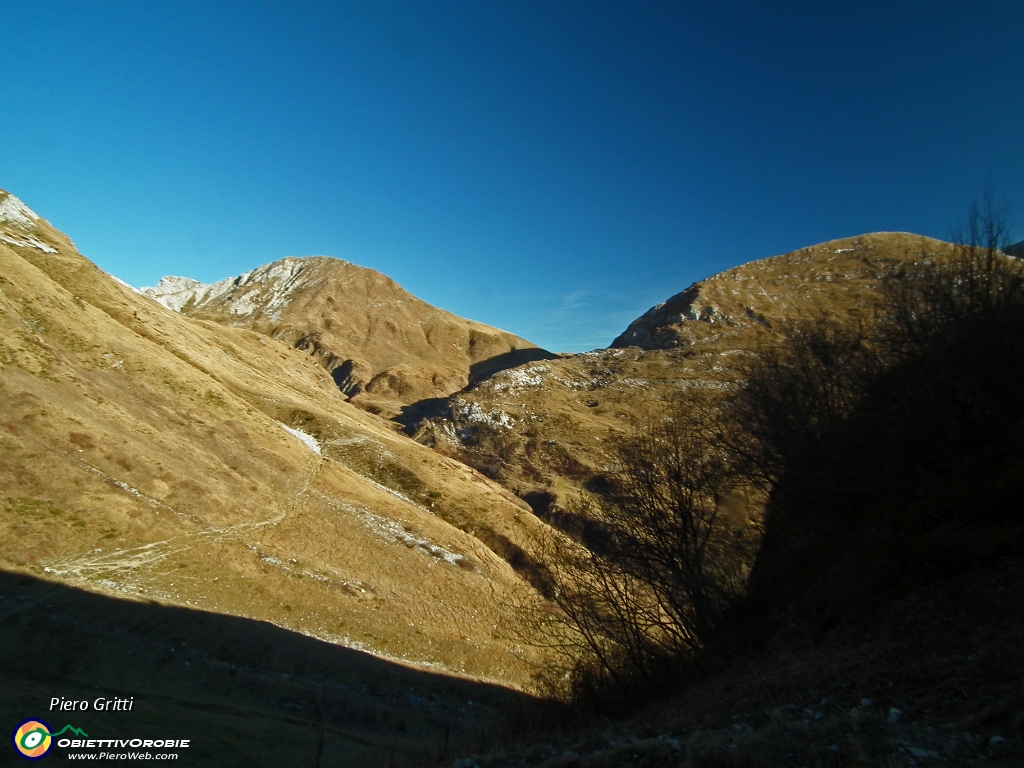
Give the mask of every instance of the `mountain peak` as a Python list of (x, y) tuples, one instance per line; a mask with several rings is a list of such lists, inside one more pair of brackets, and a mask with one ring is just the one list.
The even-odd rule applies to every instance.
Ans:
[(392, 416), (414, 402), (444, 397), (503, 368), (551, 356), (528, 341), (495, 328), (461, 318), (420, 300), (383, 273), (329, 256), (288, 257), (208, 285), (188, 278), (166, 276), (154, 287), (139, 291), (181, 314), (232, 326), (243, 326), (282, 340), (315, 356), (346, 395), (357, 398), (354, 402), (376, 413)]
[(290, 256), (246, 272), (241, 275), (206, 284), (188, 277), (165, 276), (153, 287), (140, 288), (140, 292), (154, 299), (169, 309), (180, 312), (187, 308), (196, 309), (222, 298), (228, 313), (233, 316), (249, 316), (259, 310), (271, 320), (280, 320), (280, 313), (290, 293), (300, 286), (298, 278), (306, 269), (325, 257), (302, 258)]

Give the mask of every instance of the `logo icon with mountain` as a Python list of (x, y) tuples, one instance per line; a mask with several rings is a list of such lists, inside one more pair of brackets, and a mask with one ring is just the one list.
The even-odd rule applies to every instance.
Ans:
[(78, 735), (88, 737), (85, 733), (69, 724), (57, 733), (51, 733), (49, 725), (43, 721), (36, 719), (28, 719), (19, 724), (12, 735), (12, 742), (16, 751), (27, 759), (35, 760), (44, 757), (51, 748), (53, 739), (69, 730)]

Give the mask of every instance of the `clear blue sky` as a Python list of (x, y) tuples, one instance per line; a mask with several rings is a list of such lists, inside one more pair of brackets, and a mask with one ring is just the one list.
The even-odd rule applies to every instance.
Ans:
[(159, 3), (133, 2), (3, 2), (0, 12), (0, 184), (72, 237), (82, 252), (106, 270), (138, 287), (173, 273), (210, 282), (289, 255), (332, 255), (382, 271), (425, 300), (461, 315), (505, 328), (555, 351), (577, 351), (605, 346), (637, 315), (698, 279), (731, 266), (829, 239), (887, 229), (944, 237), (987, 183), (1007, 197), (1016, 239), (1024, 236), (1024, 2), (1005, 2), (566, 2), (507, 2)]

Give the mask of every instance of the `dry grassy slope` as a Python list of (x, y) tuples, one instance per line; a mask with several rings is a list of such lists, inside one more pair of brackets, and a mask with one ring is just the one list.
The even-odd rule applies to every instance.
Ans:
[[(397, 659), (421, 662), (522, 685), (530, 675), (522, 654), (508, 638), (504, 606), (528, 588), (505, 561), (495, 555), (473, 533), (525, 546), (538, 523), (504, 490), (463, 466), (395, 434), (379, 419), (348, 404), (324, 370), (306, 354), (253, 332), (187, 319), (119, 284), (77, 253), (71, 241), (41, 220), (18, 220), (0, 195), (0, 284), (0, 566), (109, 594), (133, 596), (257, 619)], [(320, 456), (278, 424), (301, 428), (324, 443)]]
[(401, 407), (424, 399), (447, 396), (465, 387), (473, 374), (477, 379), (498, 369), (551, 356), (529, 342), (504, 331), (455, 316), (421, 301), (382, 273), (329, 257), (287, 258), (208, 286), (178, 278), (166, 278), (157, 286), (142, 291), (188, 316), (253, 329), (312, 353), (356, 403), (373, 412), (389, 417), (399, 413)]
[(661, 411), (665, 400), (686, 387), (720, 388), (729, 386), (736, 363), (771, 338), (781, 324), (803, 316), (829, 315), (851, 319), (870, 312), (877, 297), (878, 278), (927, 253), (948, 248), (946, 243), (904, 233), (877, 233), (825, 243), (743, 265), (703, 280), (646, 313), (614, 341), (613, 348), (534, 363), (501, 373), (451, 399), (451, 416), (420, 431), (419, 440), (435, 442), (442, 451), (461, 455), (519, 493), (544, 488), (555, 492), (562, 502), (612, 463), (608, 443)]
[(874, 233), (858, 237), (835, 240), (779, 256), (755, 261), (718, 274), (693, 285), (650, 310), (631, 324), (612, 344), (615, 349), (635, 346), (647, 349), (663, 349), (726, 340), (731, 348), (746, 348), (751, 329), (761, 326), (767, 327), (801, 316), (825, 314), (841, 317), (870, 311), (880, 276), (898, 269), (901, 264), (949, 245), (935, 240), (905, 233)]

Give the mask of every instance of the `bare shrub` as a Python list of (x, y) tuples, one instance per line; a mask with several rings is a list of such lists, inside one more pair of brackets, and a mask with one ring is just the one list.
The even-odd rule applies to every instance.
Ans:
[[(543, 619), (549, 641), (568, 661), (557, 680), (566, 696), (591, 707), (624, 706), (677, 684), (701, 650), (726, 640), (737, 599), (749, 592), (758, 604), (800, 606), (786, 615), (822, 618), (820, 625), (855, 614), (889, 589), (975, 556), (991, 558), (988, 543), (971, 554), (969, 543), (988, 530), (1007, 542), (1006, 527), (1024, 524), (1024, 397), (1024, 263), (1001, 252), (1007, 230), (988, 197), (982, 206), (973, 206), (959, 244), (928, 254), (883, 282), (883, 301), (871, 317), (843, 322), (825, 318), (794, 322), (743, 369), (741, 385), (718, 400), (694, 393), (675, 404), (664, 421), (649, 424), (617, 448), (617, 469), (605, 473), (606, 490), (570, 511), (588, 522), (576, 540), (552, 534), (545, 551), (554, 589), (554, 605)], [(730, 498), (747, 493), (766, 505), (762, 533), (743, 516), (726, 514)], [(744, 613), (758, 621), (768, 615), (755, 610)]]
[(553, 597), (559, 611), (548, 619), (554, 644), (569, 660), (565, 681), (574, 700), (593, 706), (625, 705), (637, 697), (670, 687), (677, 680), (683, 663), (706, 644), (718, 639), (727, 609), (743, 591), (758, 532), (745, 516), (730, 514), (727, 499), (737, 491), (737, 480), (727, 454), (718, 448), (716, 410), (710, 402), (693, 396), (676, 404), (670, 418), (643, 429), (617, 448), (618, 469), (609, 473), (610, 492), (595, 500), (581, 497), (572, 513), (593, 522), (584, 543), (552, 535), (545, 554), (557, 589)]

